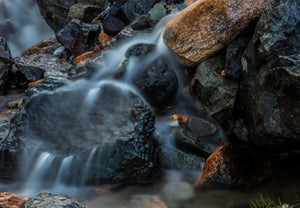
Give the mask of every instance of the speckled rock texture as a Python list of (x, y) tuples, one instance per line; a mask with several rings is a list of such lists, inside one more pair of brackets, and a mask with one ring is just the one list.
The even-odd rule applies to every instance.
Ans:
[(270, 0), (205, 0), (196, 2), (182, 12), (175, 16), (166, 26), (164, 33), (164, 40), (167, 45), (178, 57), (181, 63), (186, 66), (196, 66), (203, 61), (207, 59), (219, 51), (236, 38), (238, 34), (246, 28), (252, 20), (259, 17), (269, 1)]

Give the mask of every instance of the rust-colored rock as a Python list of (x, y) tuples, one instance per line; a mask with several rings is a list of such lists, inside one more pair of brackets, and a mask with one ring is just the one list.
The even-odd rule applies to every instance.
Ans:
[(269, 1), (270, 0), (203, 0), (195, 3), (174, 17), (166, 26), (164, 33), (164, 40), (167, 46), (174, 51), (179, 58), (179, 61), (186, 66), (196, 66), (203, 61), (215, 54), (236, 38), (238, 34), (246, 28), (252, 20), (259, 17)]
[(18, 195), (12, 193), (6, 192), (2, 192), (4, 193), (0, 193), (0, 207), (3, 208), (19, 208), (23, 203), (23, 202), (27, 200), (29, 198), (23, 197), (22, 197)]
[(196, 186), (203, 184), (227, 185), (236, 186), (248, 186), (260, 183), (264, 179), (269, 175), (269, 165), (268, 156), (264, 152), (260, 152), (249, 147), (245, 145), (237, 145), (229, 144), (221, 147), (213, 154), (207, 159), (204, 171), (200, 177), (199, 181), (197, 181)]
[(54, 51), (58, 48), (62, 46), (57, 40), (56, 38), (51, 38), (44, 40), (34, 45), (23, 52), (21, 56), (37, 54), (53, 54)]
[(40, 84), (44, 83), (44, 79), (40, 79), (40, 80), (33, 82), (29, 83), (28, 86), (30, 88), (36, 87)]

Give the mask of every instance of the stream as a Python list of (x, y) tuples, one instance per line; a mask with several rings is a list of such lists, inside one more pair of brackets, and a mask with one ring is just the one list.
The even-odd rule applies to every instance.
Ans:
[[(26, 143), (30, 148), (22, 157), (22, 165), (19, 169), (21, 181), (17, 183), (0, 183), (0, 192), (7, 191), (30, 197), (42, 192), (65, 194), (84, 201), (89, 208), (126, 208), (132, 207), (132, 202), (140, 197), (160, 196), (170, 208), (194, 208), (203, 207), (212, 208), (216, 207), (229, 208), (236, 208), (249, 207), (249, 199), (257, 198), (259, 192), (265, 193), (275, 199), (291, 200), (293, 196), (291, 193), (299, 193), (300, 182), (299, 169), (277, 169), (269, 179), (257, 187), (236, 189), (207, 187), (194, 190), (192, 183), (200, 177), (201, 171), (163, 170), (159, 177), (141, 184), (132, 184), (93, 186), (92, 181), (91, 171), (103, 157), (98, 138), (101, 131), (100, 137), (105, 138), (104, 144), (111, 142), (116, 134), (126, 137), (128, 128), (134, 128), (136, 123), (122, 120), (122, 117), (111, 117), (110, 103), (117, 103), (114, 109), (118, 109), (116, 115), (129, 113), (130, 106), (135, 104), (136, 97), (147, 103), (134, 86), (134, 78), (140, 67), (148, 64), (160, 57), (166, 57), (171, 60), (173, 59), (163, 41), (162, 34), (165, 25), (172, 16), (170, 15), (161, 20), (150, 34), (139, 34), (132, 40), (123, 44), (116, 49), (107, 51), (102, 63), (105, 67), (88, 80), (80, 80), (70, 83), (54, 92), (44, 92), (44, 99), (49, 99), (50, 105), (43, 106), (44, 111), (40, 112), (38, 124), (33, 122), (27, 124), (26, 134), (31, 135), (26, 138)], [(40, 15), (38, 8), (34, 0), (27, 1), (17, 0), (0, 0), (0, 21), (10, 26), (11, 32), (6, 34), (13, 58), (21, 55), (22, 51), (39, 42), (54, 35)], [(153, 54), (142, 61), (134, 57), (129, 59), (128, 66), (123, 79), (116, 81), (113, 77), (126, 58), (126, 52), (129, 46), (140, 43), (156, 44)], [(155, 126), (165, 146), (174, 146), (174, 138), (169, 134), (168, 128), (173, 125), (158, 116)], [(0, 97), (1, 110), (5, 109), (5, 103), (17, 98), (21, 95), (13, 91)], [(106, 119), (103, 125), (94, 125), (92, 121), (96, 113)], [(219, 125), (220, 131), (215, 135), (215, 139), (221, 139), (225, 144), (229, 142)], [(176, 71), (177, 77), (181, 77), (182, 69), (174, 59), (171, 64)], [(59, 120), (61, 115), (72, 116), (76, 112), (72, 126), (63, 119)], [(48, 135), (54, 137), (64, 137), (63, 146), (58, 140), (48, 141)], [(183, 89), (186, 80), (178, 80), (179, 89)], [(101, 104), (104, 111), (100, 113), (95, 110)], [(53, 115), (50, 121), (42, 118), (49, 114)], [(116, 131), (116, 126), (123, 124), (127, 122), (127, 126), (120, 128)], [(35, 125), (39, 127), (47, 126), (42, 133)], [(77, 92), (76, 98), (72, 97), (72, 93), (75, 88)], [(186, 102), (180, 95), (176, 99)], [(36, 117), (29, 117), (29, 121), (35, 121)], [(211, 144), (211, 151), (215, 150), (216, 146)], [(87, 137), (80, 141), (79, 137)], [(82, 134), (88, 128), (88, 133)], [(29, 106), (27, 111), (33, 110)], [(36, 142), (40, 139), (44, 142)]]

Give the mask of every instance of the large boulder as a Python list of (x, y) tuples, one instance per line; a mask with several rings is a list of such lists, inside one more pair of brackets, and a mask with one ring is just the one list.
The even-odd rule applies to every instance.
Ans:
[(56, 195), (49, 193), (41, 193), (29, 199), (20, 206), (20, 208), (46, 208), (44, 207), (51, 208), (87, 208), (87, 206), (82, 203), (72, 199), (67, 196), (63, 195)]
[(12, 70), (12, 65), (11, 54), (7, 44), (7, 42), (4, 38), (0, 37), (0, 93), (5, 92), (9, 86), (10, 85)]
[[(151, 138), (154, 130), (154, 116), (150, 109), (134, 94), (124, 88), (122, 88), (105, 83), (90, 90), (83, 86), (72, 91), (72, 87), (52, 92), (45, 92), (37, 93), (28, 100), (23, 109), (15, 118), (11, 125), (10, 135), (5, 139), (10, 141), (23, 142), (27, 148), (43, 143), (35, 154), (42, 153), (35, 158), (55, 158), (56, 162), (52, 164), (52, 160), (48, 161), (52, 166), (43, 175), (48, 179), (37, 183), (52, 185), (58, 180), (62, 183), (82, 185), (83, 184), (93, 184), (135, 182), (153, 177), (158, 172), (158, 156), (155, 141)], [(64, 162), (69, 160), (69, 166)], [(30, 171), (24, 175), (31, 175)]]
[(299, 52), (300, 47), (299, 40), (300, 20), (299, 1), (292, 1), (286, 0), (282, 1), (276, 0), (272, 0), (260, 19), (257, 25), (254, 38), (249, 44), (242, 58), (243, 68), (243, 77), (240, 94), (237, 104), (236, 117), (234, 132), (240, 139), (254, 143), (274, 150), (295, 149), (299, 149), (300, 145), (300, 130), (299, 126), (300, 118), (299, 110), (300, 102), (300, 56)]
[(196, 66), (203, 61), (215, 54), (236, 38), (254, 19), (259, 17), (266, 6), (269, 0), (249, 0), (245, 1), (227, 0), (205, 0), (203, 1), (198, 1), (174, 17), (166, 26), (164, 33), (164, 40), (168, 47), (176, 54), (183, 65), (190, 66)]

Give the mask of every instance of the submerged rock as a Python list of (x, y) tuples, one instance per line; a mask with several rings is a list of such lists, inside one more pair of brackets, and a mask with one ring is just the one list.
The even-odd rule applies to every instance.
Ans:
[[(80, 185), (87, 184), (94, 184), (132, 182), (136, 182), (148, 179), (152, 177), (157, 173), (159, 164), (156, 144), (152, 139), (152, 133), (154, 130), (154, 116), (150, 109), (135, 95), (124, 88), (113, 86), (109, 84), (100, 85), (98, 93), (84, 88), (74, 90), (68, 89), (59, 91), (38, 93), (30, 98), (25, 105), (23, 110), (18, 114), (12, 124), (11, 134), (7, 137), (13, 141), (21, 141), (25, 143), (25, 148), (29, 148), (32, 143), (41, 142), (43, 143), (40, 150), (58, 156), (68, 156), (73, 155), (69, 169), (62, 173), (61, 179), (63, 183)], [(59, 166), (50, 170), (56, 171)], [(95, 97), (90, 97), (93, 92)], [(48, 180), (52, 180), (49, 175)]]
[(243, 69), (243, 79), (241, 83), (241, 90), (238, 99), (235, 119), (234, 133), (242, 140), (251, 142), (270, 149), (284, 150), (291, 149), (299, 149), (300, 145), (300, 127), (299, 129), (300, 117), (300, 75), (300, 49), (299, 38), (300, 18), (299, 3), (296, 1), (283, 0), (285, 1), (272, 0), (257, 24), (254, 39), (250, 41), (242, 59)]
[(204, 171), (196, 185), (213, 185), (211, 184), (219, 185), (242, 186), (248, 186), (257, 184), (264, 180), (269, 174), (269, 169), (270, 165), (267, 159), (268, 157), (260, 152), (256, 150), (250, 148), (244, 145), (238, 145), (230, 144), (221, 147), (212, 155), (207, 159)]
[(235, 0), (205, 0), (196, 2), (173, 18), (166, 26), (164, 33), (164, 40), (166, 44), (178, 57), (181, 63), (186, 66), (196, 66), (215, 54), (236, 38), (249, 24), (253, 20), (259, 17), (266, 6), (269, 0), (252, 0), (235, 2)]
[(56, 38), (51, 38), (44, 40), (36, 44), (23, 52), (21, 56), (31, 55), (36, 54), (53, 54), (55, 50), (62, 46), (57, 40)]
[(131, 202), (131, 208), (150, 208), (148, 207), (155, 208), (168, 208), (166, 204), (164, 203), (159, 195), (149, 195), (143, 194), (145, 195), (136, 195), (132, 197)]
[(66, 62), (64, 62), (60, 59), (54, 56), (55, 55), (45, 54), (34, 55), (36, 54), (28, 56), (24, 56), (17, 58), (14, 59), (16, 70), (14, 71), (14, 75), (16, 80), (16, 84), (23, 85), (27, 85), (28, 83), (37, 81), (44, 78), (48, 78), (47, 75), (50, 74), (65, 74), (60, 76), (66, 78), (69, 76), (67, 75), (74, 67), (74, 66)]
[(20, 208), (46, 208), (44, 207), (51, 208), (87, 208), (83, 203), (76, 201), (64, 195), (56, 195), (49, 193), (41, 193), (29, 199), (20, 206)]
[(4, 38), (0, 37), (0, 93), (2, 93), (6, 91), (10, 84), (11, 80), (12, 69), (12, 65), (11, 54), (7, 44), (7, 42)]
[(19, 208), (24, 202), (25, 201), (29, 199), (27, 197), (23, 197), (12, 193), (6, 192), (2, 192), (4, 193), (0, 193), (0, 207), (3, 208)]
[(232, 115), (237, 92), (238, 92), (238, 83), (234, 81), (230, 80), (225, 77), (221, 76), (221, 72), (225, 65), (224, 55), (222, 54), (218, 56), (210, 59), (200, 64), (196, 71), (191, 83), (191, 90), (193, 94), (197, 97), (203, 109), (206, 113), (210, 115), (223, 125), (229, 128), (228, 132), (230, 132), (232, 124), (230, 124), (230, 120)]
[(96, 24), (88, 24), (76, 19), (74, 19), (67, 24), (56, 36), (57, 40), (61, 43), (75, 56), (77, 56), (87, 51), (91, 50), (98, 38), (98, 36), (100, 32), (100, 26)]

